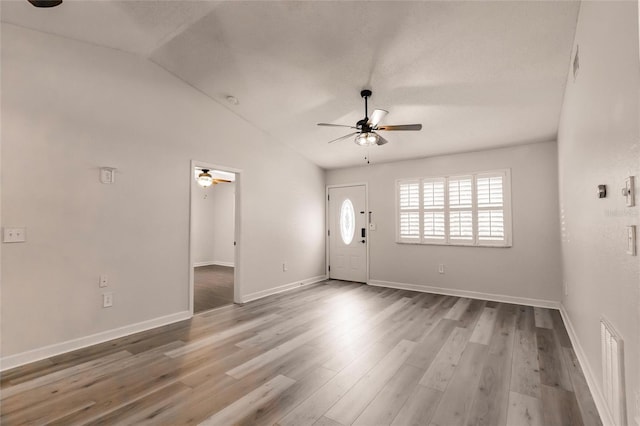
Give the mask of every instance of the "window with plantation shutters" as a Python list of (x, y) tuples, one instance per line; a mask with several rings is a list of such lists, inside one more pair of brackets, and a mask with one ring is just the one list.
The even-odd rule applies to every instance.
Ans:
[(511, 247), (510, 170), (503, 170), (463, 175), (437, 177), (397, 181), (398, 209), (398, 228), (397, 241), (409, 243), (489, 246)]
[(399, 206), (399, 239), (402, 241), (419, 242), (420, 238), (420, 182), (417, 180), (413, 181), (405, 181), (399, 182), (398, 190)]

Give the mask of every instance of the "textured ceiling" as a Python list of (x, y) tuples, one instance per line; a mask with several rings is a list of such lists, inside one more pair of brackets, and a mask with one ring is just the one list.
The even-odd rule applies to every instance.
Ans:
[[(363, 164), (367, 153), (374, 163), (555, 139), (579, 6), (578, 2), (480, 2), (327, 2), (69, 1), (56, 9), (38, 10), (22, 0), (2, 3), (2, 21), (143, 55), (219, 102), (265, 132), (326, 169)], [(383, 124), (423, 123), (422, 132), (381, 132), (390, 143), (380, 147), (360, 148), (349, 139), (328, 145), (327, 141), (349, 133), (349, 129), (316, 127), (317, 121), (352, 125), (365, 114), (359, 92), (363, 87), (374, 90), (369, 107), (389, 110)], [(224, 100), (230, 94), (239, 99), (239, 105), (231, 105)]]

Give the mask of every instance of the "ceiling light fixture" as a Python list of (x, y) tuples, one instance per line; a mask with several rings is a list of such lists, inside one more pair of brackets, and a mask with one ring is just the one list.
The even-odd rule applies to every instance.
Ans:
[(47, 8), (54, 7), (59, 5), (64, 1), (60, 0), (27, 0), (34, 6), (40, 8)]
[(237, 105), (239, 104), (239, 100), (235, 97), (230, 95), (225, 97), (227, 98), (226, 99), (230, 104)]
[(197, 180), (196, 178), (198, 184), (205, 188), (210, 187), (213, 183), (213, 178), (211, 174), (209, 174), (209, 169), (202, 169), (201, 173), (198, 175)]
[(377, 144), (379, 140), (379, 135), (373, 132), (362, 132), (357, 135), (355, 139), (355, 143), (360, 146), (372, 146)]

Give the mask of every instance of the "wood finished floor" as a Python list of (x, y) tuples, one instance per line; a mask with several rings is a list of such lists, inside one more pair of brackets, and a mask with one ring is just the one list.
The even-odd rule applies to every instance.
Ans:
[(195, 316), (190, 320), (122, 338), (13, 369), (2, 374), (1, 424), (142, 424), (165, 425), (197, 424), (214, 425), (248, 424), (309, 425), (600, 425), (600, 420), (560, 316), (553, 310), (330, 281), (238, 306), (233, 305)]
[(225, 266), (215, 265), (209, 265), (194, 268), (194, 313), (198, 313), (234, 303), (233, 302), (234, 290), (234, 268)]

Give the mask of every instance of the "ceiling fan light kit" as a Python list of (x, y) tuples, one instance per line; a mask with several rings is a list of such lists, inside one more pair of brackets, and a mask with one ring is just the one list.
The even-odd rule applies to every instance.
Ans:
[(385, 145), (388, 141), (384, 138), (375, 132), (379, 130), (386, 131), (396, 131), (400, 130), (407, 131), (418, 131), (422, 129), (422, 124), (398, 125), (392, 125), (378, 126), (380, 122), (389, 112), (385, 110), (377, 109), (373, 111), (370, 118), (368, 114), (368, 99), (372, 94), (371, 90), (365, 89), (360, 92), (361, 97), (365, 100), (365, 117), (357, 122), (355, 126), (326, 123), (318, 123), (319, 126), (338, 127), (344, 127), (358, 130), (357, 131), (328, 142), (331, 143), (345, 139), (350, 137), (356, 134), (354, 141), (357, 145), (367, 147), (375, 145)]
[(235, 181), (235, 177), (233, 173), (217, 170), (212, 170), (205, 168), (196, 167), (194, 171), (194, 177), (196, 182), (205, 189), (214, 185), (222, 183), (231, 183)]
[(213, 183), (213, 178), (208, 169), (202, 169), (201, 173), (198, 175), (197, 179), (197, 183), (204, 188), (206, 188), (212, 185)]
[(369, 132), (371, 133), (360, 133), (356, 136), (355, 141), (356, 144), (360, 146), (372, 146), (377, 144), (379, 140), (379, 135), (375, 134), (377, 133)]

